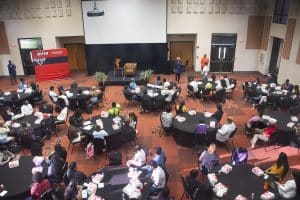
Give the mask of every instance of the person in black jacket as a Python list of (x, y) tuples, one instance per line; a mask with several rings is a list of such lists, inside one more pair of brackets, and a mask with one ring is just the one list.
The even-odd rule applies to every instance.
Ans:
[(77, 164), (74, 160), (73, 162), (69, 163), (67, 172), (66, 173), (67, 181), (68, 179), (67, 183), (68, 185), (68, 181), (73, 180), (71, 179), (75, 179), (78, 184), (82, 185), (84, 182), (86, 178), (86, 175), (82, 172), (78, 170), (77, 169)]
[(82, 124), (84, 119), (83, 119), (82, 115), (82, 111), (80, 109), (76, 109), (78, 110), (75, 110), (74, 114), (70, 117), (70, 124), (76, 127), (80, 127)]
[(199, 186), (201, 184), (199, 180), (197, 180), (198, 174), (198, 170), (194, 169), (192, 169), (189, 174), (185, 177), (187, 185), (188, 185), (188, 191), (190, 196), (192, 197), (195, 191)]
[(51, 155), (50, 166), (48, 168), (48, 173), (47, 173), (49, 181), (52, 183), (60, 183), (63, 177), (63, 166), (65, 165), (65, 161), (56, 154), (55, 153), (52, 157)]
[(60, 145), (59, 141), (55, 144), (54, 149), (54, 150), (48, 157), (48, 159), (51, 160), (52, 156), (56, 155), (60, 158), (62, 158), (65, 162), (67, 157), (67, 152), (65, 148), (61, 146), (61, 143)]
[(218, 104), (216, 105), (217, 109), (217, 110), (211, 117), (215, 118), (218, 122), (220, 122), (222, 118), (223, 115), (222, 104)]

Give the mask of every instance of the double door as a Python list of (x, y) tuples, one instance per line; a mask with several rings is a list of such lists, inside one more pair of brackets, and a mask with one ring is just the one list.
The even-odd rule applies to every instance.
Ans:
[(211, 59), (210, 66), (210, 71), (213, 72), (233, 72), (235, 54), (236, 42), (236, 34), (213, 34), (212, 37), (211, 52), (210, 61)]

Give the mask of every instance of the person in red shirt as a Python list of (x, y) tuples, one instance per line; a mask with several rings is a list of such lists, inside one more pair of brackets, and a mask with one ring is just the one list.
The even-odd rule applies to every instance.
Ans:
[(201, 71), (202, 71), (205, 65), (209, 63), (209, 57), (208, 59), (206, 54), (204, 54), (204, 55), (201, 59)]
[(274, 123), (270, 124), (267, 128), (263, 129), (255, 129), (256, 134), (253, 137), (251, 141), (251, 148), (254, 148), (256, 143), (257, 143), (258, 139), (262, 140), (266, 142), (267, 142), (272, 134), (276, 132), (277, 128), (276, 127), (276, 123)]
[(41, 195), (45, 192), (51, 188), (51, 187), (50, 183), (48, 179), (43, 179), (42, 174), (39, 172), (35, 172), (37, 173), (33, 174), (32, 181), (33, 179), (33, 183), (31, 187), (31, 195), (32, 199), (36, 200), (40, 200), (41, 199)]

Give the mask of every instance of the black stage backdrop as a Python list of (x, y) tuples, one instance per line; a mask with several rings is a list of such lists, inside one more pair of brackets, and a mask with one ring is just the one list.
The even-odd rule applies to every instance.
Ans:
[(139, 70), (147, 69), (151, 68), (156, 73), (165, 73), (168, 71), (167, 60), (167, 51), (168, 53), (167, 43), (145, 43), (141, 44), (98, 44), (86, 45), (87, 70), (89, 75), (93, 75), (97, 71), (102, 71), (107, 73), (113, 70), (114, 66), (114, 61), (116, 57), (121, 58), (121, 66), (128, 62), (136, 62), (138, 71)]

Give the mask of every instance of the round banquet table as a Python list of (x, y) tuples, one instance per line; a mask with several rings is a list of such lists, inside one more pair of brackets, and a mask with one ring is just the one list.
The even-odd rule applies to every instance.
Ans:
[[(122, 191), (124, 187), (128, 184), (130, 180), (128, 177), (128, 167), (122, 166), (113, 167), (109, 166), (110, 167), (105, 167), (94, 173), (89, 177), (98, 173), (103, 173), (104, 175), (104, 179), (100, 182), (104, 183), (104, 187), (102, 188), (97, 188), (96, 193), (96, 195), (108, 200), (121, 200), (122, 198)], [(146, 184), (148, 185), (144, 187), (141, 200), (147, 200), (149, 196), (150, 192), (150, 184)], [(139, 175), (139, 179), (142, 183), (147, 182), (147, 178), (145, 178), (144, 174)], [(90, 182), (92, 178), (87, 178), (89, 179), (85, 182)]]
[(177, 144), (187, 147), (193, 147), (195, 139), (196, 134), (195, 133), (195, 127), (197, 123), (198, 123), (200, 119), (203, 119), (205, 124), (210, 125), (210, 122), (213, 121), (215, 122), (216, 126), (215, 128), (209, 127), (208, 131), (207, 132), (207, 139), (206, 143), (208, 144), (216, 140), (215, 139), (215, 138), (217, 130), (217, 121), (216, 119), (211, 117), (207, 118), (205, 117), (203, 113), (201, 113), (197, 112), (195, 115), (191, 115), (187, 112), (178, 115), (176, 116), (184, 117), (187, 119), (183, 122), (178, 122), (177, 119), (173, 118), (172, 124), (173, 128), (173, 136)]
[(279, 131), (278, 138), (276, 138), (276, 141), (280, 142), (280, 144), (284, 145), (288, 145), (290, 142), (294, 134), (294, 132), (293, 128), (291, 128), (287, 127), (287, 124), (292, 121), (291, 120), (290, 118), (291, 116), (290, 112), (279, 111), (273, 110), (269, 110), (264, 112), (264, 115), (268, 115), (272, 118), (276, 119), (277, 121), (277, 127)]
[[(165, 95), (162, 95), (161, 90), (162, 89), (153, 88), (143, 87), (140, 92), (136, 94), (138, 97), (140, 102), (143, 102), (145, 98), (146, 95), (150, 97), (151, 99), (151, 105), (148, 107), (152, 109), (148, 111), (153, 111), (158, 110), (163, 108), (165, 101)], [(144, 94), (145, 91), (153, 91), (153, 95)], [(161, 99), (163, 102), (162, 104), (158, 103)]]
[[(224, 200), (233, 200), (237, 196), (240, 194), (249, 199), (251, 199), (251, 194), (254, 193), (254, 198), (255, 200), (259, 200), (261, 195), (265, 192), (264, 189), (264, 183), (265, 181), (264, 176), (260, 176), (260, 177), (254, 174), (251, 170), (254, 167), (248, 164), (242, 164), (240, 165), (231, 165), (232, 167), (232, 171), (228, 174), (223, 174), (223, 173), (219, 175), (218, 172), (223, 165), (219, 165), (212, 170), (212, 172), (216, 174), (219, 184), (219, 182), (223, 184), (228, 187), (228, 191), (226, 195), (220, 199)], [(278, 193), (277, 191), (270, 187), (269, 191), (275, 194), (276, 198), (274, 199), (281, 199), (278, 197)], [(270, 179), (270, 177), (268, 181), (269, 183)]]
[[(78, 94), (78, 90), (82, 89), (80, 90), (84, 91), (88, 91), (92, 88), (88, 87), (79, 87), (75, 88), (71, 88), (66, 90), (67, 93), (67, 91), (73, 94), (73, 96), (67, 96), (69, 100), (70, 99), (78, 100), (79, 96)], [(86, 94), (82, 93), (82, 95), (88, 96), (90, 95)]]
[[(32, 182), (32, 168), (34, 167), (33, 158), (32, 156), (22, 156), (19, 161), (19, 167), (11, 168), (8, 167), (8, 163), (0, 166), (0, 184), (4, 185), (5, 190), (9, 191), (8, 192), (5, 196), (0, 198), (1, 199), (13, 199), (11, 200), (21, 199), (25, 194), (26, 196)], [(43, 171), (43, 177), (45, 177), (47, 173), (47, 164), (45, 161), (42, 163)]]
[[(113, 122), (114, 124), (113, 119), (114, 117), (109, 116), (106, 118), (99, 115), (93, 117), (89, 120), (85, 120), (83, 123), (88, 121), (92, 121), (91, 122), (93, 126), (92, 129), (88, 130), (84, 129), (84, 126), (80, 127), (79, 126), (80, 131), (90, 137), (93, 137), (93, 131), (95, 130), (96, 120), (101, 119), (102, 119), (103, 124), (103, 128), (108, 134), (109, 135), (105, 137), (107, 147), (109, 150), (119, 148), (122, 144), (122, 140), (120, 139), (121, 129), (122, 128), (115, 130), (112, 128)], [(123, 124), (123, 117), (119, 117), (121, 118), (121, 124)]]
[(9, 95), (1, 94), (0, 95), (0, 99), (5, 103), (9, 103), (7, 104), (13, 103), (12, 99), (13, 93), (17, 93), (18, 95), (18, 97), (17, 102), (21, 102), (25, 100), (28, 100), (33, 95), (32, 91), (31, 93), (19, 92), (15, 91), (11, 91)]

